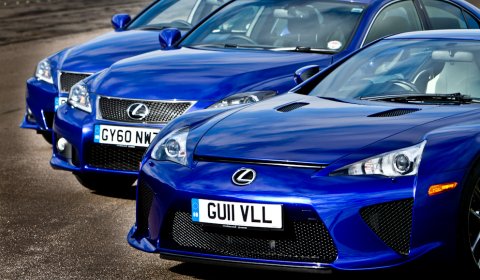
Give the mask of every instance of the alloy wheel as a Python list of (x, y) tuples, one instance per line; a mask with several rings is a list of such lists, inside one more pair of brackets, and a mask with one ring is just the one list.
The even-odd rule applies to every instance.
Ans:
[(480, 179), (476, 182), (470, 202), (469, 210), (468, 227), (469, 242), (472, 255), (475, 262), (478, 268), (480, 269)]

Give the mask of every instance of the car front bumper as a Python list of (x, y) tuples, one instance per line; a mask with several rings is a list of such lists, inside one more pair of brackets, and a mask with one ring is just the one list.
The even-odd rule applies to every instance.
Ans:
[[(49, 84), (43, 81), (40, 81), (33, 77), (28, 79), (26, 85), (26, 109), (25, 114), (20, 126), (21, 128), (32, 129), (39, 131), (51, 132), (53, 127), (53, 122), (55, 110), (55, 102), (59, 99), (59, 94), (57, 86), (53, 84)], [(67, 97), (67, 94), (63, 94), (63, 97)]]
[[(425, 256), (443, 261), (452, 260), (456, 247), (457, 206), (460, 200), (461, 188), (433, 197), (428, 197), (428, 187), (439, 182), (462, 181), (465, 169), (433, 176), (407, 177), (394, 179), (374, 176), (328, 176), (328, 171), (275, 166), (263, 166), (250, 164), (197, 162), (192, 169), (173, 163), (148, 160), (144, 163), (140, 174), (137, 192), (137, 209), (136, 222), (126, 238), (132, 246), (140, 250), (155, 253), (170, 259), (242, 264), (282, 269), (343, 270), (357, 270), (396, 267)], [(263, 231), (239, 229), (235, 230), (200, 225), (191, 221), (191, 202), (193, 198), (233, 202), (282, 204), (285, 215), (285, 233), (271, 233)], [(237, 170), (244, 167), (256, 169), (258, 179), (247, 187), (238, 187), (231, 182), (231, 176)], [(268, 247), (269, 241), (282, 246)], [(293, 227), (294, 237), (290, 235)]]

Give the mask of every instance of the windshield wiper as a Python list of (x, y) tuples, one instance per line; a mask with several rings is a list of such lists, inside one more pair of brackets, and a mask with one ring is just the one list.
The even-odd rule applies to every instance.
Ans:
[(142, 30), (162, 30), (169, 27), (166, 26), (144, 26), (137, 29)]
[(352, 104), (354, 103), (350, 101), (348, 101), (345, 99), (344, 99), (333, 97), (317, 96), (319, 98), (328, 100), (333, 101)]
[(301, 46), (297, 46), (295, 47), (288, 47), (272, 48), (269, 50), (276, 51), (287, 51), (294, 52), (313, 53), (318, 53), (333, 54), (337, 52), (338, 51), (326, 49), (317, 49), (309, 47)]
[(362, 100), (379, 101), (409, 103), (434, 104), (455, 104), (453, 105), (474, 103), (479, 102), (472, 99), (472, 97), (468, 95), (464, 95), (460, 93), (454, 93), (450, 94), (414, 94), (392, 95), (364, 97), (359, 98)]
[(224, 46), (224, 48), (238, 48), (243, 49), (241, 48), (250, 49), (260, 49), (265, 50), (263, 49), (268, 49), (268, 47), (259, 45), (241, 45), (229, 43), (225, 43)]

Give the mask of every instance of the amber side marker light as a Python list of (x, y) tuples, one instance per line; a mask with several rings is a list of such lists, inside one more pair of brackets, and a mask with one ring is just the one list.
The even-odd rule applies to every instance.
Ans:
[(457, 187), (458, 183), (456, 182), (448, 182), (450, 183), (446, 183), (438, 184), (430, 186), (429, 190), (428, 191), (429, 196), (432, 196), (440, 194), (453, 189)]

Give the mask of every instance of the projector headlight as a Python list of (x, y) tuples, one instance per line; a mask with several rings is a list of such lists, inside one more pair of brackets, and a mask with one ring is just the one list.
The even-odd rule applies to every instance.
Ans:
[(151, 157), (156, 160), (170, 161), (178, 163), (186, 166), (188, 162), (188, 156), (186, 148), (189, 129), (188, 127), (184, 127), (173, 131), (162, 138), (154, 147), (151, 154)]
[(70, 89), (70, 93), (68, 99), (68, 103), (72, 106), (82, 110), (86, 112), (91, 113), (92, 111), (92, 106), (90, 100), (90, 95), (85, 84), (81, 81), (80, 82), (76, 84)]
[(381, 175), (389, 177), (394, 177), (415, 175), (418, 173), (418, 169), (426, 141), (424, 141), (416, 145), (386, 153), (360, 161), (336, 170), (329, 175), (333, 176), (344, 175), (352, 175), (356, 176), (361, 175)]

